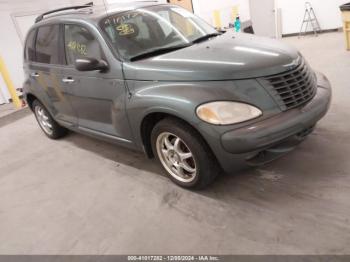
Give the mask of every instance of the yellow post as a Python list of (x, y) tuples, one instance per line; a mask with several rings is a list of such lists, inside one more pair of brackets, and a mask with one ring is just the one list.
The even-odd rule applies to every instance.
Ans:
[(231, 15), (232, 17), (231, 16), (232, 21), (235, 21), (237, 16), (239, 15), (239, 7), (240, 6), (236, 5), (232, 7), (232, 11)]
[(350, 52), (350, 12), (348, 11), (342, 11), (343, 23), (343, 30), (345, 35), (346, 45), (347, 50), (349, 50)]
[(221, 23), (221, 12), (219, 10), (215, 10), (213, 13), (214, 22), (214, 26), (217, 28), (221, 28), (222, 24)]
[(9, 92), (11, 96), (13, 102), (16, 107), (17, 108), (21, 108), (21, 102), (17, 94), (16, 90), (10, 77), (9, 73), (1, 56), (0, 57), (0, 71), (5, 82), (7, 86)]

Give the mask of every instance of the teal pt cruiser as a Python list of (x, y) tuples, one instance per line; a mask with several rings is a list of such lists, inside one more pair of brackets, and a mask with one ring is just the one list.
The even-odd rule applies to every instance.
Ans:
[(82, 133), (142, 152), (150, 158), (156, 157), (170, 179), (184, 188), (202, 188), (208, 185), (222, 172), (234, 172), (247, 166), (258, 166), (273, 160), (292, 150), (314, 130), (316, 124), (328, 111), (331, 99), (331, 85), (323, 74), (313, 71), (300, 53), (293, 48), (281, 42), (248, 34), (219, 31), (191, 13), (174, 5), (139, 2), (135, 4), (121, 4), (108, 10), (91, 4), (58, 9), (40, 15), (27, 35), (24, 53), (24, 68), (26, 76), (24, 87), (25, 97), (41, 128), (49, 138), (56, 139), (63, 137), (70, 130)]

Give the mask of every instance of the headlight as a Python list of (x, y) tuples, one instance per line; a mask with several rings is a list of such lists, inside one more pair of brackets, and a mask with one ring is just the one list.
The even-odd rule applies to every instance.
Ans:
[(231, 102), (222, 101), (218, 102), (212, 102), (199, 106), (196, 111), (198, 117), (202, 120), (208, 123), (216, 125), (226, 125), (239, 123), (253, 119), (258, 117), (262, 115), (262, 111), (255, 107), (248, 104), (236, 102)]

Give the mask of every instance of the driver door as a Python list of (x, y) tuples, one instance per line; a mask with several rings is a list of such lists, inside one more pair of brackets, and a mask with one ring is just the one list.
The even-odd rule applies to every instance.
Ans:
[[(67, 66), (63, 71), (64, 77), (62, 81), (65, 83), (66, 87), (72, 89), (71, 103), (77, 113), (78, 119), (78, 128), (82, 131), (124, 143), (131, 143), (132, 140), (131, 133), (125, 110), (125, 103), (127, 98), (127, 94), (122, 73), (121, 63), (115, 59), (109, 49), (96, 29), (77, 24), (64, 24), (65, 53)], [(92, 71), (78, 71), (74, 66), (75, 60), (80, 58), (94, 58), (105, 61), (109, 64), (109, 68), (108, 72)]]

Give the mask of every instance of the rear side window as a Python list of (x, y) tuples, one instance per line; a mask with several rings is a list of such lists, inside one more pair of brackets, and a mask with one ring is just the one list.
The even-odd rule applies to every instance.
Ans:
[(37, 62), (51, 64), (60, 64), (59, 51), (59, 25), (50, 25), (46, 26), (43, 26), (38, 29), (38, 31), (36, 39), (36, 57), (35, 61)]
[(25, 54), (25, 60), (34, 61), (35, 61), (35, 42), (36, 30), (32, 30), (28, 35), (26, 43)]
[(98, 41), (86, 28), (79, 25), (65, 25), (65, 40), (66, 60), (68, 65), (73, 65), (76, 59), (85, 58), (89, 58), (102, 59), (102, 51)]

